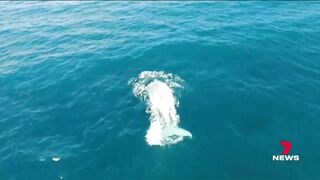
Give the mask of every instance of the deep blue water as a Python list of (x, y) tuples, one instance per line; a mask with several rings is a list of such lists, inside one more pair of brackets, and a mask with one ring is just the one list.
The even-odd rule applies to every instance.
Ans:
[[(285, 178), (316, 179), (320, 178), (320, 39), (320, 3), (313, 2), (110, 2), (0, 2), (0, 179), (214, 179), (238, 178), (251, 179)], [(134, 97), (128, 81), (144, 71), (163, 71), (175, 74), (184, 79), (184, 89), (180, 92), (178, 113), (181, 121), (180, 126), (190, 131), (194, 137), (177, 144), (163, 147), (147, 145), (145, 135), (149, 125), (149, 115), (145, 111), (145, 103)], [(300, 154), (300, 162), (272, 162), (272, 155), (281, 154), (283, 148), (280, 144), (280, 140), (290, 140), (293, 144), (290, 154)]]

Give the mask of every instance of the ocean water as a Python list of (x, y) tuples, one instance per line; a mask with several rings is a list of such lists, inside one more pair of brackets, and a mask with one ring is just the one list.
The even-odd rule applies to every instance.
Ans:
[[(316, 2), (0, 2), (0, 179), (183, 179), (264, 179), (277, 178), (320, 179), (320, 132), (320, 3)], [(299, 155), (300, 161), (284, 162), (272, 161), (272, 156), (281, 154), (283, 148), (280, 144), (280, 140), (292, 141), (291, 155)], [(143, 87), (142, 94), (137, 93), (134, 87)], [(164, 130), (167, 125), (180, 131)]]

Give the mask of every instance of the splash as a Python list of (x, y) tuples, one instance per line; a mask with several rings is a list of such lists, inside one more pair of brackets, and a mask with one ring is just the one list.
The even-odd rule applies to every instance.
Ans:
[(133, 92), (135, 96), (146, 102), (147, 109), (146, 112), (150, 114), (150, 126), (145, 137), (148, 144), (151, 145), (159, 145), (161, 146), (169, 144), (173, 144), (177, 143), (181, 141), (186, 137), (192, 138), (192, 134), (186, 130), (179, 127), (178, 126), (180, 119), (179, 115), (177, 113), (176, 109), (179, 105), (179, 102), (176, 98), (175, 94), (175, 90), (182, 89), (183, 80), (179, 77), (170, 73), (166, 73), (162, 71), (159, 72), (155, 71), (145, 71), (140, 73), (139, 77), (131, 79), (129, 82), (133, 87)]

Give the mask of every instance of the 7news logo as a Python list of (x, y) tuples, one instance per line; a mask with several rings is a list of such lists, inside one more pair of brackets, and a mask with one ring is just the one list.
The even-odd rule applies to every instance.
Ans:
[(289, 141), (285, 140), (280, 142), (281, 145), (284, 146), (284, 151), (283, 149), (282, 155), (273, 155), (272, 160), (275, 161), (299, 161), (299, 155), (289, 155), (290, 149), (291, 151), (292, 143)]

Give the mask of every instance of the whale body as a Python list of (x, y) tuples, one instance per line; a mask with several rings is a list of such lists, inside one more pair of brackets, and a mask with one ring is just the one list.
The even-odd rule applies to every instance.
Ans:
[(146, 138), (149, 144), (154, 145), (172, 144), (181, 141), (186, 137), (192, 138), (192, 134), (188, 131), (178, 127), (179, 120), (179, 116), (176, 111), (176, 100), (172, 89), (165, 83), (158, 80), (155, 80), (149, 84), (146, 88), (148, 94), (150, 106), (151, 116), (152, 116), (149, 129), (146, 135)]

